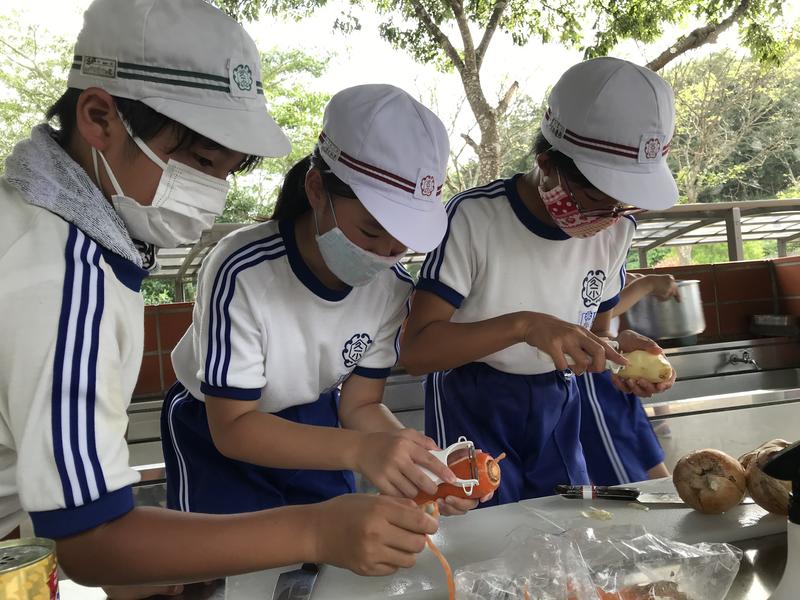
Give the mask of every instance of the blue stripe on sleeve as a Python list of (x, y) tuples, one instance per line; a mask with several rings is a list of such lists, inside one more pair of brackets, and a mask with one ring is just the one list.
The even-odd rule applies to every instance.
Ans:
[(620, 295), (618, 293), (617, 295), (601, 303), (598, 308), (598, 314), (609, 311), (613, 308), (619, 303), (620, 299)]
[(71, 224), (65, 249), (65, 265), (61, 307), (53, 366), (53, 380), (51, 396), (52, 435), (54, 459), (61, 483), (65, 506), (69, 509), (89, 504), (108, 492), (97, 450), (95, 422), (97, 367), (99, 352), (100, 326), (105, 303), (104, 294), (105, 276), (100, 264), (101, 251), (96, 243)]
[(457, 309), (460, 308), (464, 298), (461, 294), (439, 281), (432, 279), (420, 279), (417, 284), (417, 290), (420, 290), (430, 292), (438, 296), (450, 304)]
[(366, 378), (377, 379), (384, 379), (388, 377), (392, 368), (370, 368), (366, 367), (356, 366), (352, 372), (352, 373)]
[(62, 301), (55, 352), (53, 371), (53, 383), (51, 401), (52, 432), (54, 457), (61, 482), (64, 499), (67, 509), (76, 506), (74, 493), (64, 457), (64, 441), (62, 437), (62, 406), (63, 374), (64, 368), (67, 331), (72, 304), (72, 287), (75, 269), (73, 255), (78, 233), (77, 227), (70, 226), (65, 251), (65, 273), (62, 291)]
[(97, 365), (99, 351), (100, 329), (101, 320), (105, 306), (105, 275), (103, 269), (99, 265), (102, 252), (99, 247), (95, 247), (95, 252), (92, 262), (97, 279), (94, 285), (97, 295), (94, 316), (91, 326), (91, 341), (88, 365), (87, 388), (86, 400), (87, 408), (87, 449), (97, 485), (98, 494), (102, 496), (108, 492), (97, 450), (95, 424)]
[(92, 502), (81, 506), (47, 511), (31, 512), (30, 516), (37, 536), (53, 539), (57, 539), (75, 535), (121, 517), (131, 511), (134, 507), (133, 493), (130, 485), (109, 493)]
[(283, 244), (280, 234), (276, 234), (250, 243), (237, 250), (225, 259), (215, 275), (210, 298), (207, 348), (205, 366), (205, 379), (210, 385), (219, 386), (222, 382), (220, 367), (223, 361), (222, 354), (226, 349), (223, 345), (223, 337), (225, 328), (222, 310), (222, 303), (229, 281), (230, 272), (239, 262), (247, 260), (263, 252), (270, 252), (283, 250)]
[(245, 400), (250, 401), (255, 400), (259, 400), (262, 392), (261, 388), (250, 389), (227, 387), (220, 387), (212, 386), (202, 381), (200, 387), (202, 393), (209, 396), (239, 400)]
[(438, 280), (444, 259), (447, 241), (449, 240), (452, 221), (460, 204), (464, 200), (472, 198), (495, 198), (505, 195), (505, 180), (498, 180), (485, 186), (471, 189), (458, 194), (449, 200), (446, 206), (446, 211), (448, 215), (448, 223), (444, 238), (438, 247), (427, 256), (420, 271), (420, 279), (425, 278)]

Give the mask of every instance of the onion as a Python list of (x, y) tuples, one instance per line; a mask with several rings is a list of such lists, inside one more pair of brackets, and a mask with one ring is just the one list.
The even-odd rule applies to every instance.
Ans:
[(722, 513), (739, 504), (744, 497), (747, 487), (745, 471), (739, 461), (721, 451), (713, 449), (705, 449), (692, 452), (680, 459), (676, 465), (673, 474), (673, 481), (680, 497), (688, 505), (700, 512), (712, 514)]
[(779, 480), (765, 474), (763, 468), (772, 456), (790, 445), (786, 440), (775, 439), (748, 453), (740, 459), (746, 470), (747, 488), (754, 501), (764, 509), (771, 513), (788, 515), (789, 502), (792, 485), (790, 481)]

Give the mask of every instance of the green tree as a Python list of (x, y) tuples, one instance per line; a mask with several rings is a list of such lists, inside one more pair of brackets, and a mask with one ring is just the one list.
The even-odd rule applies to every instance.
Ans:
[[(538, 3), (526, 0), (359, 0), (351, 0), (351, 11), (339, 17), (334, 25), (345, 31), (360, 27), (356, 7), (378, 12), (383, 18), (379, 34), (396, 47), (408, 51), (418, 62), (434, 64), (444, 69), (455, 69), (461, 78), (466, 99), (475, 117), (481, 138), (475, 145), (480, 167), (480, 178), (485, 181), (496, 178), (500, 174), (501, 156), (500, 124), (507, 114), (518, 88), (515, 81), (494, 99), (483, 88), (481, 73), (484, 59), (497, 30), (506, 33), (519, 46), (536, 37), (545, 42), (553, 40), (570, 47), (582, 47), (587, 57), (608, 54), (622, 40), (631, 39), (649, 43), (660, 39), (666, 25), (681, 23), (693, 16), (706, 24), (679, 38), (647, 66), (658, 70), (678, 56), (717, 39), (718, 35), (735, 24), (740, 26), (743, 44), (765, 61), (778, 61), (785, 51), (788, 36), (773, 25), (783, 10), (781, 0), (719, 0), (654, 2), (650, 0), (556, 0)], [(300, 18), (327, 4), (329, 0), (213, 0), (238, 19), (257, 19), (264, 11), (273, 15)]]
[(773, 181), (770, 185), (770, 196), (790, 183), (781, 173), (796, 171), (800, 154), (800, 115), (796, 109), (800, 98), (800, 54), (795, 53), (781, 64), (768, 67), (749, 58), (737, 56), (730, 52), (720, 52), (703, 59), (688, 61), (665, 72), (665, 77), (675, 90), (677, 121), (669, 158), (683, 197), (689, 202), (742, 199), (749, 193), (756, 197), (763, 197), (764, 184), (759, 180), (765, 161), (772, 160), (772, 179), (783, 179), (782, 185)]
[(0, 20), (0, 124), (3, 133), (0, 137), (0, 172), (5, 159), (17, 142), (27, 136), (33, 126), (43, 121), (46, 111), (64, 91), (68, 68), (71, 63), (72, 45), (62, 38), (56, 37), (38, 27), (22, 27), (18, 18), (4, 15)]

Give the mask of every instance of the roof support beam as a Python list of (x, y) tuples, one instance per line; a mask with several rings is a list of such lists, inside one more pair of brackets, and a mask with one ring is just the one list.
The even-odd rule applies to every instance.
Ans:
[(728, 242), (728, 253), (730, 261), (740, 261), (744, 259), (743, 243), (741, 227), (741, 210), (738, 206), (734, 206), (725, 217)]

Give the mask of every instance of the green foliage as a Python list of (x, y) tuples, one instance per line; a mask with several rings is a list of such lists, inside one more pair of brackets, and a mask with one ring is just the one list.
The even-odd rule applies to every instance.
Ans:
[(686, 62), (663, 73), (675, 90), (677, 122), (669, 159), (683, 196), (690, 202), (706, 202), (771, 197), (791, 183), (800, 166), (800, 113), (796, 110), (800, 99), (800, 54), (794, 52), (780, 65), (768, 67), (749, 58), (737, 56), (729, 52), (720, 52), (705, 58)]
[[(556, 0), (549, 2), (531, 2), (527, 0), (508, 0), (498, 24), (500, 30), (506, 32), (517, 45), (523, 45), (532, 39), (548, 42), (558, 42), (568, 47), (581, 47), (587, 58), (609, 54), (622, 41), (627, 39), (650, 43), (662, 38), (666, 26), (685, 23), (691, 16), (704, 24), (716, 25), (735, 15), (740, 25), (740, 40), (759, 60), (778, 64), (796, 40), (793, 31), (785, 31), (775, 25), (783, 15), (783, 3), (779, 0), (673, 0), (665, 3), (648, 0)], [(349, 11), (338, 18), (334, 26), (346, 31), (359, 27), (354, 7), (376, 11), (384, 17), (380, 29), (381, 36), (396, 47), (407, 51), (419, 62), (436, 64), (449, 69), (453, 66), (441, 43), (423, 24), (428, 20), (442, 30), (456, 19), (451, 3), (443, 0), (352, 0)], [(263, 13), (298, 19), (327, 4), (327, 0), (215, 0), (216, 4), (238, 19), (255, 20)], [(470, 0), (460, 3), (469, 22), (474, 28), (486, 29), (499, 2), (490, 0)]]
[(142, 283), (141, 291), (147, 305), (163, 304), (170, 303), (175, 301), (174, 290), (174, 283), (168, 280), (147, 278)]
[(57, 38), (37, 27), (22, 28), (17, 18), (2, 15), (0, 19), (0, 127), (2, 131), (0, 138), (0, 168), (16, 142), (27, 136), (31, 128), (42, 121), (47, 110), (60, 96), (66, 88), (67, 67), (71, 64), (72, 44), (61, 38)]

